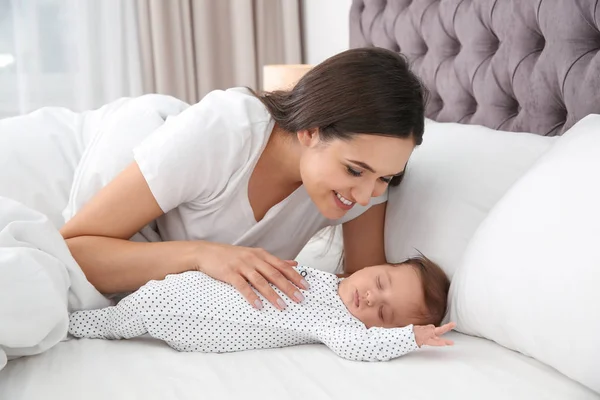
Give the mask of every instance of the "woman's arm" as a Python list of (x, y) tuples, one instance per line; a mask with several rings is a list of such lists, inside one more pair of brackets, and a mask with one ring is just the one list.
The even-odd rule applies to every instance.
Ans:
[(90, 282), (102, 293), (112, 293), (135, 290), (150, 280), (164, 278), (167, 274), (186, 271), (193, 267), (193, 259), (194, 243), (188, 242), (137, 243), (128, 240), (144, 226), (163, 214), (136, 163), (132, 163), (87, 204), (61, 229), (61, 233), (66, 240), (71, 252)]
[(76, 214), (61, 230), (71, 252), (90, 282), (102, 293), (115, 293), (135, 290), (150, 280), (161, 280), (167, 275), (192, 270), (199, 270), (214, 278), (231, 284), (253, 305), (258, 308), (262, 307), (259, 297), (250, 284), (275, 306), (281, 309), (285, 308), (284, 302), (268, 283), (273, 284), (283, 291), (289, 298), (299, 302), (298, 287), (308, 289), (302, 276), (292, 268), (292, 263), (281, 260), (263, 250), (202, 241), (176, 241), (153, 243), (136, 243), (128, 240), (143, 227), (163, 214), (137, 164), (133, 162)]
[(344, 262), (344, 272), (349, 275), (367, 266), (383, 264), (386, 262), (384, 243), (384, 227), (386, 207), (387, 202), (381, 204), (375, 205), (358, 217), (343, 224)]
[(73, 256), (81, 267), (87, 278), (99, 291), (105, 294), (134, 291), (149, 281), (163, 279), (169, 274), (184, 272), (193, 269), (194, 243), (181, 241), (177, 242), (139, 243), (126, 240), (99, 236), (79, 236), (67, 240), (67, 244)]

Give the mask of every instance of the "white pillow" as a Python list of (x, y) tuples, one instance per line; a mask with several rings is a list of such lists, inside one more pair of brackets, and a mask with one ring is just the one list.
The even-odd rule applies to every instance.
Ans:
[(468, 243), (477, 228), (493, 206), (515, 181), (524, 174), (537, 159), (551, 147), (556, 138), (531, 134), (497, 131), (481, 126), (452, 123), (438, 123), (427, 119), (423, 144), (417, 148), (409, 161), (405, 178), (399, 187), (390, 189), (385, 228), (385, 247), (388, 261), (397, 262), (421, 252), (439, 264), (451, 278), (457, 267)]
[(451, 286), (451, 318), (457, 322), (459, 331), (493, 340), (501, 345), (530, 356), (555, 368), (566, 375), (600, 393), (600, 114), (585, 118), (572, 127), (508, 192), (493, 209), (473, 238)]

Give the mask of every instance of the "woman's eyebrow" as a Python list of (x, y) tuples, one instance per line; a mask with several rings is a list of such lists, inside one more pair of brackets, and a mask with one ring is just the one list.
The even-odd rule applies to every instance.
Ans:
[(361, 161), (352, 160), (348, 160), (348, 161), (357, 165), (373, 173), (375, 173), (375, 171), (372, 167), (365, 163)]

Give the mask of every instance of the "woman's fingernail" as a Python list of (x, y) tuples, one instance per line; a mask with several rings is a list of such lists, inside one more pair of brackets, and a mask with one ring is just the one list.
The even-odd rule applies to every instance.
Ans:
[(277, 303), (282, 310), (286, 308), (287, 307), (286, 305), (281, 299), (277, 299)]
[(303, 278), (300, 282), (302, 286), (303, 285), (306, 290), (310, 289), (309, 288), (309, 285), (307, 281), (304, 279)]
[(294, 295), (299, 302), (302, 302), (304, 300), (304, 296), (298, 291), (297, 290), (294, 294)]
[(258, 299), (254, 301), (254, 304), (257, 309), (262, 309), (263, 307), (262, 302)]

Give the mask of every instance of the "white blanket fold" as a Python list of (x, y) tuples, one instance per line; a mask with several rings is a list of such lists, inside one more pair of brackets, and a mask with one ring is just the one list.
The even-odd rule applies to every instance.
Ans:
[[(45, 108), (26, 115), (0, 120), (0, 220), (0, 370), (10, 359), (43, 352), (67, 337), (68, 311), (106, 307), (112, 303), (90, 284), (72, 256), (58, 229), (80, 209), (103, 187), (133, 160), (132, 149), (170, 117), (177, 115), (190, 105), (170, 96), (151, 94), (133, 98), (118, 99), (97, 110), (91, 110), (78, 114), (62, 108)], [(131, 239), (142, 241), (154, 241), (160, 239), (150, 224)]]
[(84, 274), (74, 259), (61, 235), (45, 215), (11, 199), (0, 197), (0, 370), (8, 360), (22, 356), (38, 354), (50, 348), (67, 337), (69, 312), (75, 310), (100, 308), (110, 305), (110, 301), (99, 293), (87, 280)]

